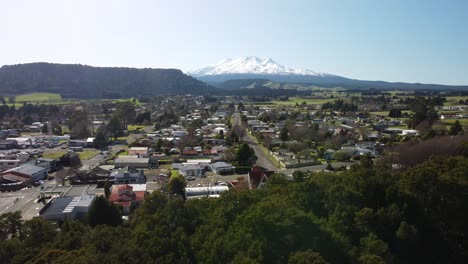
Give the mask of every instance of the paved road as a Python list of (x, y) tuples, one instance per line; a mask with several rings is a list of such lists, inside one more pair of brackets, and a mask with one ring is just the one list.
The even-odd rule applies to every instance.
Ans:
[[(243, 128), (244, 130), (244, 134), (242, 138), (241, 138), (243, 142), (247, 143), (255, 152), (255, 154), (257, 157), (256, 165), (273, 171), (280, 171), (281, 169), (274, 164), (268, 155), (262, 150), (258, 144), (254, 141), (252, 136), (248, 134), (246, 128)], [(240, 116), (240, 113), (236, 112), (235, 114), (234, 112), (234, 124), (236, 124), (242, 127)]]
[[(292, 174), (295, 171), (313, 172), (317, 172), (325, 170), (328, 165), (329, 164), (321, 164), (323, 165), (319, 165), (303, 167), (287, 169), (283, 169), (281, 172), (288, 175), (288, 174)], [(331, 164), (333, 168), (347, 167), (352, 165), (356, 163), (357, 162), (336, 162)]]
[(253, 136), (250, 135), (246, 132), (242, 139), (245, 143), (246, 143), (254, 150), (257, 157), (256, 165), (257, 165), (266, 169), (274, 171), (278, 171), (281, 169), (275, 164), (274, 164), (270, 158), (252, 138)]
[(80, 169), (80, 170), (85, 171), (92, 169), (98, 166), (99, 166), (100, 163), (106, 156), (107, 155), (99, 154), (88, 160), (82, 160), (82, 166)]

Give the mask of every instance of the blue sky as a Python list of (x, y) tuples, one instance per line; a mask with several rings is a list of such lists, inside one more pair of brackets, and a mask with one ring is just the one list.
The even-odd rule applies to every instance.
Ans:
[(32, 1), (0, 1), (0, 65), (41, 61), (63, 63), (78, 63), (96, 66), (114, 66), (192, 69), (212, 64), (223, 59), (254, 55), (263, 58), (270, 57), (281, 64), (335, 74), (357, 79), (468, 85), (468, 1), (442, 0), (328, 0), (318, 1), (230, 0), (106, 1), (100, 0), (52, 1), (46, 0)]

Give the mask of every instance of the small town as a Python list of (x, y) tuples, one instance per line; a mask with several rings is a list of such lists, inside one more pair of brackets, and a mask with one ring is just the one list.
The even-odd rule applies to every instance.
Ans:
[(238, 0), (234, 1), (94, 0), (0, 1), (0, 215), (0, 264), (391, 264), (468, 264), (468, 1), (404, 0), (310, 0)]
[[(134, 99), (120, 102), (107, 102), (91, 105), (86, 102), (50, 107), (24, 102), (18, 111), (11, 110), (13, 117), (3, 117), (0, 145), (1, 213), (21, 211), (24, 220), (39, 216), (47, 220), (61, 222), (68, 220), (85, 219), (92, 201), (98, 196), (105, 196), (108, 201), (121, 207), (122, 215), (128, 215), (144, 201), (144, 196), (154, 191), (160, 191), (186, 199), (205, 197), (217, 197), (228, 189), (260, 189), (274, 173), (281, 175), (293, 181), (295, 173), (325, 172), (332, 173), (348, 170), (363, 157), (370, 159), (387, 158), (389, 150), (394, 145), (392, 171), (409, 165), (402, 159), (411, 149), (411, 142), (421, 138), (428, 139), (437, 135), (461, 135), (468, 120), (467, 101), (454, 96), (419, 97), (403, 92), (379, 92), (375, 95), (351, 94), (345, 91), (318, 92), (312, 97), (273, 98), (269, 101), (255, 102), (260, 99), (266, 100), (271, 98), (180, 96), (160, 98), (147, 102), (141, 102)], [(422, 108), (424, 120), (416, 120)], [(455, 145), (466, 139), (462, 137), (451, 143)], [(44, 111), (39, 117), (35, 111)], [(426, 109), (433, 112), (430, 117)]]

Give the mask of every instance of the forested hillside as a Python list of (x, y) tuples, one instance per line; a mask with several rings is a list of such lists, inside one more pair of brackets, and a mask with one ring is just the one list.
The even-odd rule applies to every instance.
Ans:
[(36, 92), (43, 92), (58, 93), (64, 97), (81, 98), (120, 98), (142, 96), (150, 96), (176, 94), (206, 94), (214, 89), (204, 83), (184, 74), (180, 70), (174, 69), (149, 69), (98, 67), (94, 67), (82, 65), (41, 63), (31, 63), (8, 66), (4, 66), (0, 68), (0, 94), (5, 95), (15, 95)]
[(0, 263), (93, 263), (316, 263), (467, 263), (468, 257), (468, 161), (466, 144), (457, 152), (462, 155), (447, 157), (435, 157), (406, 171), (392, 175), (384, 164), (375, 164), (368, 158), (362, 158), (360, 165), (354, 165), (350, 170), (339, 174), (323, 173), (310, 174), (294, 173), (294, 181), (290, 182), (278, 175), (272, 176), (264, 189), (252, 191), (229, 191), (217, 199), (206, 199), (185, 201), (157, 191), (148, 196), (144, 205), (133, 214), (127, 226), (115, 226), (118, 222), (109, 221), (109, 225), (99, 225), (94, 228), (80, 222), (66, 222), (59, 232), (51, 223), (35, 219), (22, 224), (18, 219), (19, 215), (10, 214), (2, 216), (0, 223)]

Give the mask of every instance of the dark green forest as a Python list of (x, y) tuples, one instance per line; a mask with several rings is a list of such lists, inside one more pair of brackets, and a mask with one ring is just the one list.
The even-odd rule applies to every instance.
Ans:
[(208, 94), (215, 88), (184, 74), (179, 69), (146, 69), (107, 67), (95, 67), (73, 64), (31, 63), (0, 67), (0, 95), (15, 95), (36, 92), (43, 92), (58, 93), (64, 97), (79, 98), (119, 98), (152, 96), (178, 94)]
[(110, 224), (95, 223), (65, 222), (59, 230), (54, 224), (37, 219), (21, 222), (19, 214), (4, 214), (0, 220), (0, 263), (289, 263), (468, 263), (468, 153), (466, 143), (458, 151), (456, 156), (434, 157), (405, 171), (393, 173), (386, 164), (362, 158), (359, 165), (353, 165), (350, 170), (339, 173), (293, 173), (294, 181), (289, 181), (278, 173), (271, 176), (265, 188), (259, 190), (231, 191), (225, 193), (218, 199), (185, 200), (158, 191), (148, 195), (144, 204), (133, 213), (128, 223), (108, 222)]

